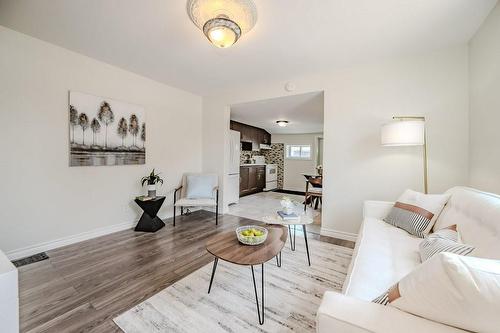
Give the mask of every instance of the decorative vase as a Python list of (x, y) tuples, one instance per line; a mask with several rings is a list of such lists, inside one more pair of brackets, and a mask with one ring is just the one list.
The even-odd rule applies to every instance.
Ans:
[(152, 198), (156, 197), (156, 184), (148, 184), (148, 197), (152, 197)]

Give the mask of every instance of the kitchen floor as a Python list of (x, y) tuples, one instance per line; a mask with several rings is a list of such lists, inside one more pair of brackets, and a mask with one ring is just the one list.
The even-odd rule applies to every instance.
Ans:
[[(296, 204), (296, 210), (299, 212), (303, 212), (303, 205), (304, 197), (299, 195), (294, 195), (275, 192), (262, 192), (242, 197), (241, 197), (238, 204), (230, 205), (228, 214), (261, 221), (263, 216), (276, 214), (277, 211), (281, 209), (280, 200), (285, 196), (291, 198)], [(307, 231), (316, 234), (320, 234), (321, 224), (321, 209), (315, 210), (308, 206), (306, 214), (310, 215), (314, 220), (313, 224), (307, 226)]]

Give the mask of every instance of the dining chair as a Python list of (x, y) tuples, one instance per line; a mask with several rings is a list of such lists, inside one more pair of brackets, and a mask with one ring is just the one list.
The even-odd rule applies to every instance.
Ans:
[(304, 211), (308, 210), (307, 209), (307, 204), (308, 206), (309, 202), (312, 208), (314, 205), (314, 209), (318, 209), (318, 204), (322, 204), (322, 177), (311, 177), (307, 179), (306, 184), (305, 196), (304, 205)]

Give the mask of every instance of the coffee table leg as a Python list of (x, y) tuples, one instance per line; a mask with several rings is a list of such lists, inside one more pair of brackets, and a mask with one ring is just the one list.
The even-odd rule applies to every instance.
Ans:
[(282, 261), (281, 250), (277, 256), (276, 254), (276, 259), (277, 267), (281, 267), (282, 265)]
[(218, 261), (218, 257), (215, 257), (213, 267), (212, 273), (209, 286), (208, 293), (210, 293), (212, 284), (213, 282), (214, 277), (217, 266)]
[(262, 301), (261, 308), (260, 310), (258, 297), (254, 271), (253, 265), (251, 265), (252, 276), (256, 301), (258, 316), (260, 326), (261, 325), (263, 325), (264, 321), (264, 264), (262, 264), (261, 267), (262, 273), (261, 271), (262, 278), (262, 282), (261, 280), (262, 286)]
[(309, 266), (311, 266), (310, 260), (310, 256), (309, 252), (307, 236), (306, 225), (303, 225), (303, 230), (304, 236), (306, 247), (306, 249), (308, 261)]
[(295, 225), (293, 225), (293, 231), (294, 229), (293, 235), (293, 239), (292, 236), (291, 225), (288, 225), (289, 233), (290, 242), (291, 250), (294, 251), (295, 251), (295, 243), (296, 237), (295, 239), (296, 232)]

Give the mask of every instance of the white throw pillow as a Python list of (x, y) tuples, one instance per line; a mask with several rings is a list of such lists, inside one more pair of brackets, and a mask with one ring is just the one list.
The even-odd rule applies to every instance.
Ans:
[(399, 283), (399, 289), (400, 297), (392, 301), (390, 305), (405, 311), (428, 319), (474, 332), (496, 333), (500, 332), (500, 261), (496, 260), (462, 256), (451, 253), (439, 253), (423, 263), (402, 279)]
[(404, 230), (413, 235), (423, 238), (429, 233), (439, 215), (450, 198), (450, 194), (425, 194), (410, 190), (406, 190), (398, 199), (388, 216), (383, 220), (386, 222)]
[(214, 198), (214, 188), (217, 183), (217, 176), (215, 175), (191, 174), (186, 176), (186, 187), (187, 185), (186, 194), (186, 198), (191, 199), (199, 199)]

